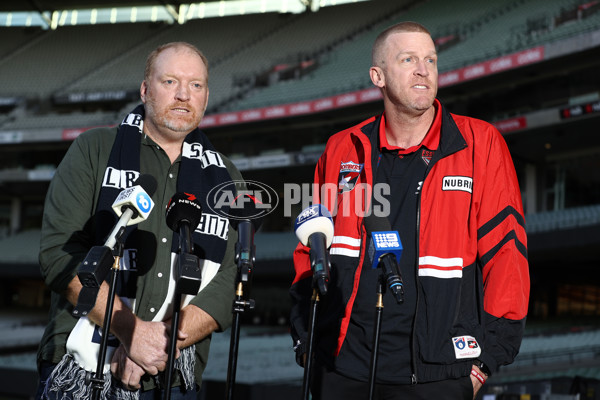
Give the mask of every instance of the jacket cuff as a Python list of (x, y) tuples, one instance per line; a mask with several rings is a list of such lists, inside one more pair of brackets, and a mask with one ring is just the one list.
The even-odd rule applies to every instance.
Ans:
[(306, 352), (306, 346), (305, 342), (299, 339), (295, 343), (294, 347), (296, 363), (301, 367), (304, 367), (304, 356)]
[(487, 365), (491, 373), (492, 374), (493, 374), (497, 371), (498, 367), (498, 365), (495, 359), (488, 353), (482, 352), (478, 358), (480, 360), (486, 365)]

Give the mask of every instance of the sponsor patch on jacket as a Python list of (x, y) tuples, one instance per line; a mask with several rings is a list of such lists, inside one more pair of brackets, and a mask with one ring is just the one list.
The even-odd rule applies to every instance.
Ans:
[(478, 357), (481, 353), (481, 349), (477, 341), (474, 337), (466, 335), (452, 338), (455, 354), (457, 359), (469, 358), (473, 358)]
[(339, 194), (353, 190), (359, 177), (362, 170), (363, 170), (364, 164), (358, 164), (351, 161), (346, 162), (341, 162), (339, 177), (338, 190)]
[(463, 191), (467, 192), (472, 193), (473, 184), (473, 180), (471, 177), (461, 176), (445, 176), (443, 179), (442, 190), (447, 191)]

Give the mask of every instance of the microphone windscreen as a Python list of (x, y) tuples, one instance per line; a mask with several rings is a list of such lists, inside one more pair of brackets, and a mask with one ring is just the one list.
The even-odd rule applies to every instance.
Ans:
[(262, 223), (262, 218), (254, 217), (259, 214), (256, 202), (259, 200), (248, 194), (241, 194), (235, 198), (233, 202), (230, 205), (229, 216), (230, 216), (229, 220), (232, 227), (236, 229), (241, 221), (251, 221), (255, 231), (257, 231)]
[(333, 241), (334, 231), (334, 226), (331, 214), (327, 208), (320, 204), (316, 204), (307, 208), (300, 213), (295, 222), (295, 232), (297, 237), (304, 246), (309, 246), (309, 239), (312, 234), (318, 232), (325, 234), (326, 238), (326, 245), (328, 249)]
[(154, 194), (157, 188), (157, 182), (155, 178), (151, 175), (147, 174), (142, 174), (134, 181), (133, 185), (137, 185), (141, 186), (148, 195), (151, 196)]
[(392, 229), (388, 218), (376, 216), (373, 212), (371, 214), (364, 218), (364, 225), (367, 232), (369, 234), (373, 232), (384, 231), (391, 231)]
[(202, 206), (194, 194), (184, 193), (176, 193), (170, 200), (166, 210), (166, 222), (168, 227), (177, 233), (182, 222), (185, 221), (189, 222), (191, 230), (195, 230), (199, 224), (202, 216)]

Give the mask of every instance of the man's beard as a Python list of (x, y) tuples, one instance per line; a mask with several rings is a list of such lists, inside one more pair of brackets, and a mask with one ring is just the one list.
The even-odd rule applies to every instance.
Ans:
[[(176, 119), (169, 117), (168, 112), (168, 108), (164, 110), (157, 110), (155, 106), (155, 102), (153, 98), (149, 97), (146, 102), (146, 116), (152, 118), (154, 124), (160, 127), (166, 128), (171, 131), (181, 133), (188, 133), (197, 128), (200, 122), (201, 118), (195, 111), (191, 110), (189, 114), (183, 115), (181, 116), (184, 118)], [(189, 109), (189, 106), (184, 107)]]

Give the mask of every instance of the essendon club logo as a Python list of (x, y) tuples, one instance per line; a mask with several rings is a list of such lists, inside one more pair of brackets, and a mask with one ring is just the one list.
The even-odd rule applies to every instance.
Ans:
[(426, 165), (430, 165), (429, 164), (432, 158), (434, 152), (430, 150), (424, 149), (422, 151), (422, 155), (421, 157), (423, 161), (424, 161)]
[(363, 169), (364, 164), (358, 164), (351, 161), (346, 162), (341, 162), (340, 173), (339, 172), (338, 192), (339, 194), (353, 190)]

